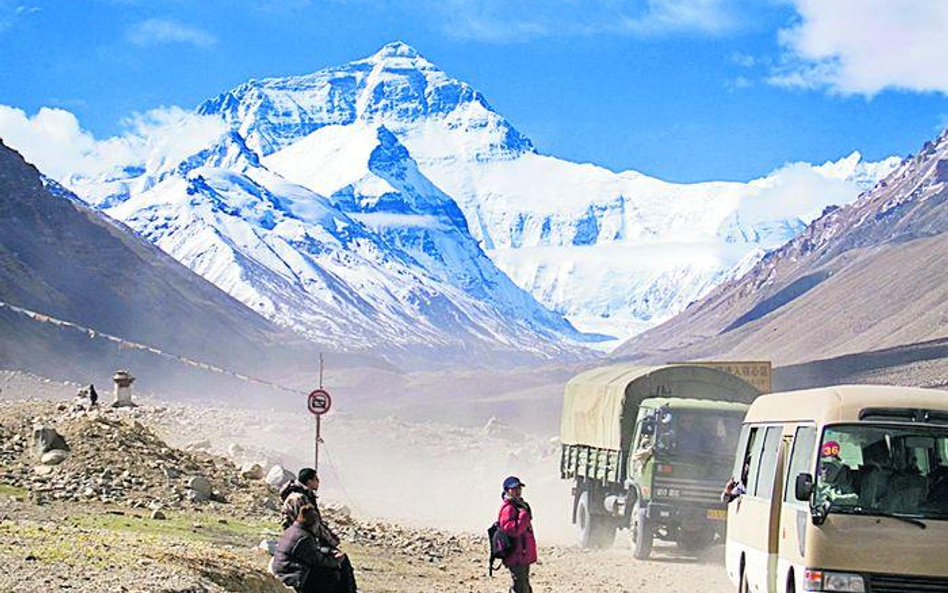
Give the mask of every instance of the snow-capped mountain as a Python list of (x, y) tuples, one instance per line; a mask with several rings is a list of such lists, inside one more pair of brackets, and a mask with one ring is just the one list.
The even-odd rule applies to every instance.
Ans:
[(106, 211), (109, 215), (127, 224), (177, 259), (262, 314), (290, 328), (341, 349), (379, 352), (397, 356), (420, 354), (434, 362), (463, 353), (488, 357), (501, 351), (514, 362), (517, 352), (545, 356), (571, 349), (560, 343), (582, 338), (564, 319), (545, 309), (498, 270), (467, 233), (465, 220), (452, 202), (425, 179), (392, 134), (381, 128), (374, 132), (375, 145), (365, 154), (348, 153), (345, 163), (352, 176), (338, 179), (338, 191), (329, 199), (266, 168), (237, 132), (226, 132), (215, 143), (166, 169), (148, 170), (138, 182), (142, 188)]
[[(404, 43), (391, 43), (369, 58), (304, 76), (249, 81), (199, 106), (199, 113), (221, 117), (263, 156), (279, 153), (312, 134), (320, 134), (305, 144), (313, 162), (326, 158), (321, 144), (356, 146), (365, 126), (383, 126), (395, 135), (417, 164), (419, 171), (459, 205), (471, 232), (494, 262), (518, 284), (550, 308), (567, 316), (579, 329), (626, 337), (668, 318), (731, 275), (736, 266), (746, 268), (766, 252), (795, 236), (829, 204), (848, 202), (898, 163), (898, 159), (866, 164), (858, 153), (823, 166), (793, 165), (750, 183), (672, 184), (631, 171), (616, 173), (596, 165), (575, 163), (537, 153), (531, 141), (489, 106), (483, 95), (464, 82), (453, 79)], [(319, 173), (318, 191), (336, 191), (326, 170)], [(304, 149), (298, 148), (294, 158), (305, 161)], [(342, 156), (331, 169), (344, 168)], [(790, 195), (800, 190), (817, 196)], [(297, 175), (306, 171), (285, 171), (292, 178)]]

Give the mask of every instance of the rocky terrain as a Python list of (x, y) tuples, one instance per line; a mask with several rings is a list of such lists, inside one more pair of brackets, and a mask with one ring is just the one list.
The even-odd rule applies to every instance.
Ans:
[[(289, 416), (271, 410), (175, 405), (149, 401), (137, 408), (76, 410), (74, 385), (3, 371), (0, 378), (0, 556), (5, 568), (0, 577), (1, 591), (141, 592), (156, 593), (286, 592), (267, 571), (266, 541), (278, 537), (275, 484), (287, 474), (276, 462), (287, 459), (287, 439), (264, 427), (296, 428)], [(324, 516), (343, 539), (363, 591), (401, 593), (424, 591), (484, 593), (506, 589), (506, 575), (486, 576), (485, 542), (480, 533), (496, 511), (496, 484), (465, 494), (461, 465), (477, 477), (502, 470), (468, 463), (472, 458), (498, 455), (504, 464), (527, 466), (528, 457), (544, 458), (552, 443), (541, 444), (496, 420), (478, 429), (412, 424), (390, 418), (371, 421), (341, 415), (326, 423), (329, 433), (355, 440), (359, 446), (337, 449), (331, 464), (322, 471), (327, 488)], [(718, 548), (702, 558), (679, 556), (673, 548), (659, 548), (653, 562), (634, 562), (622, 540), (613, 551), (582, 552), (566, 544), (568, 537), (557, 532), (564, 516), (554, 500), (561, 498), (543, 482), (555, 478), (530, 469), (542, 551), (534, 586), (537, 592), (583, 592), (692, 591), (700, 585), (706, 591), (729, 591)], [(371, 517), (383, 509), (368, 492), (350, 456), (373, 457), (374, 488), (401, 504), (415, 507), (403, 522)], [(486, 449), (472, 454), (470, 438)], [(395, 442), (411, 443), (385, 455)], [(480, 496), (483, 508), (466, 508)], [(394, 478), (408, 473), (415, 485)], [(396, 471), (385, 471), (383, 465), (400, 464)], [(350, 504), (356, 497), (369, 512)], [(427, 475), (416, 468), (428, 465)]]

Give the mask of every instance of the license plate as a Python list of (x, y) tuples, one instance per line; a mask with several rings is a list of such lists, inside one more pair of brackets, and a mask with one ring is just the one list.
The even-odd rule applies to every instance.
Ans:
[(715, 520), (726, 520), (726, 510), (716, 510), (712, 509), (707, 511), (707, 515), (708, 519)]

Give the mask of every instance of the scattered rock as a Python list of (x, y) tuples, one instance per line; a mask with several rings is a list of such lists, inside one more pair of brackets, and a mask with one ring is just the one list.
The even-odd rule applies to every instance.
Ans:
[(213, 447), (210, 441), (206, 439), (189, 444), (185, 448), (186, 450), (191, 451), (204, 451), (209, 450)]
[(245, 464), (241, 467), (240, 476), (246, 479), (259, 480), (264, 478), (263, 468), (258, 463), (253, 463), (251, 464)]
[(45, 465), (57, 465), (65, 461), (68, 455), (67, 451), (60, 449), (53, 449), (43, 454), (41, 458), (41, 463)]
[(296, 475), (287, 470), (281, 465), (278, 464), (273, 466), (267, 474), (265, 480), (271, 486), (278, 489), (288, 482), (295, 479)]
[(55, 470), (55, 466), (43, 465), (38, 465), (33, 467), (33, 472), (39, 476), (49, 476)]
[(204, 502), (211, 499), (213, 492), (210, 483), (207, 479), (200, 476), (195, 476), (190, 479), (187, 484), (188, 489), (186, 494), (187, 498), (190, 502)]
[(68, 451), (70, 449), (66, 442), (64, 437), (53, 428), (42, 426), (37, 426), (33, 432), (33, 440), (34, 454), (39, 457), (48, 452), (54, 450), (64, 450)]
[(262, 539), (257, 548), (261, 550), (272, 556), (275, 554), (278, 542), (274, 539)]
[(151, 518), (154, 520), (166, 520), (167, 518), (164, 512), (158, 509), (155, 509), (151, 514)]

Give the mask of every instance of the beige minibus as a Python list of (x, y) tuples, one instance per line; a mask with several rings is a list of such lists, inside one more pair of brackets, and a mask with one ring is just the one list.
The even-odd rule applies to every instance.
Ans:
[(884, 386), (841, 386), (762, 395), (749, 407), (739, 440), (727, 516), (726, 569), (741, 593), (776, 593), (812, 591), (884, 593), (948, 592), (948, 391)]

